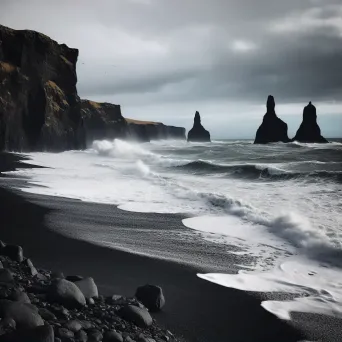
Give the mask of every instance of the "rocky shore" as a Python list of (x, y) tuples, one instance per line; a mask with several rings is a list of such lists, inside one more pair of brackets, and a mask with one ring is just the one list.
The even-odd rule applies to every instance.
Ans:
[(145, 285), (138, 288), (134, 297), (130, 298), (115, 294), (109, 297), (99, 295), (97, 286), (93, 278), (76, 275), (65, 276), (60, 272), (54, 272), (35, 268), (31, 260), (25, 257), (21, 246), (7, 245), (0, 240), (0, 342), (45, 342), (84, 341), (95, 342), (99, 341), (110, 342), (149, 342), (178, 341), (171, 332), (160, 329), (150, 315), (150, 311), (160, 311), (166, 302), (161, 288), (153, 285)]

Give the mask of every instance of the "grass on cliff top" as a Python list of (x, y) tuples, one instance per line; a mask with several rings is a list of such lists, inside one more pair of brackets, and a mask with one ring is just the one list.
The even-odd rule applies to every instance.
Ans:
[(137, 120), (133, 119), (125, 118), (126, 122), (129, 123), (140, 125), (146, 125), (148, 124), (153, 125), (157, 125), (161, 124), (159, 122), (145, 121)]
[(5, 62), (1, 62), (0, 60), (0, 67), (1, 71), (8, 73), (10, 73), (16, 70), (16, 67), (13, 65)]
[(91, 100), (88, 101), (91, 106), (97, 109), (100, 109), (101, 108), (101, 104), (97, 102), (93, 101), (89, 101)]

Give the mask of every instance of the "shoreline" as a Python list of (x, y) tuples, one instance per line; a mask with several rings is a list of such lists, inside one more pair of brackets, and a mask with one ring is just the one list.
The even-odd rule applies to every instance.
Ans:
[[(61, 235), (46, 227), (45, 216), (54, 211), (65, 212), (65, 222), (69, 222), (69, 229), (78, 224), (75, 216), (70, 216), (68, 212), (76, 211), (98, 215), (93, 208), (101, 208), (101, 215), (108, 215), (112, 221), (118, 208), (109, 205), (95, 204), (62, 198), (25, 194), (13, 189), (4, 189), (1, 183), (0, 194), (3, 217), (1, 233), (1, 239), (9, 243), (21, 245), (36, 266), (54, 271), (62, 271), (66, 274), (78, 274), (94, 277), (101, 294), (108, 295), (118, 294), (132, 296), (137, 287), (149, 283), (161, 286), (165, 292), (166, 304), (162, 312), (154, 315), (159, 325), (172, 331), (175, 335), (188, 341), (256, 341), (264, 342), (297, 341), (303, 338), (303, 334), (286, 322), (280, 320), (265, 310), (260, 305), (261, 300), (245, 292), (227, 288), (208, 282), (197, 277), (196, 269), (165, 260), (155, 259), (93, 244)], [(125, 212), (127, 216), (127, 225), (136, 224), (148, 217), (160, 218), (158, 224), (169, 224), (169, 220), (175, 220), (174, 215), (140, 214)], [(21, 166), (17, 163), (21, 155), (7, 155), (7, 162), (1, 156), (0, 171)], [(17, 180), (23, 184), (25, 180)], [(94, 224), (96, 218), (91, 218)], [(26, 163), (23, 167), (30, 167)], [(43, 205), (36, 205), (37, 201)], [(48, 207), (43, 207), (45, 202)]]

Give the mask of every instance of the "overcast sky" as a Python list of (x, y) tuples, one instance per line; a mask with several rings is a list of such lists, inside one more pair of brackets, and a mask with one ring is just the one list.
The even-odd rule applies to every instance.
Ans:
[(289, 125), (289, 136), (293, 136), (301, 121), (303, 108), (310, 100), (316, 105), (323, 136), (342, 138), (342, 0), (96, 0), (0, 0), (0, 23), (16, 29), (33, 29), (44, 33), (57, 41), (79, 49), (78, 72), (78, 92), (82, 98), (121, 104), (124, 117), (158, 121), (191, 128), (195, 111), (201, 112), (203, 125), (217, 138), (252, 138), (264, 115), (266, 98), (270, 94), (275, 95), (277, 115)]

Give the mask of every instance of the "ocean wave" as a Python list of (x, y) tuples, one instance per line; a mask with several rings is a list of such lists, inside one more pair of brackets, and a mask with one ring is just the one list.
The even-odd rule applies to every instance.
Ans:
[[(269, 180), (267, 179), (278, 180), (301, 179), (321, 178), (326, 179), (330, 179), (337, 182), (342, 183), (342, 171), (329, 171), (325, 170), (315, 171), (289, 171), (278, 168), (277, 166), (260, 164), (234, 164), (230, 165), (218, 164), (202, 160), (198, 160), (174, 167), (177, 169), (188, 170), (195, 174), (200, 174), (221, 173), (240, 178), (256, 179), (263, 180), (261, 179)], [(317, 161), (316, 164), (323, 164), (325, 163)], [(314, 165), (315, 161), (312, 162)]]

